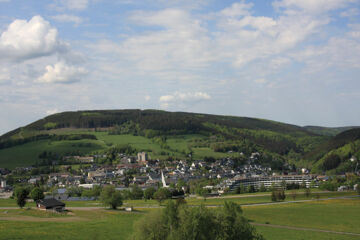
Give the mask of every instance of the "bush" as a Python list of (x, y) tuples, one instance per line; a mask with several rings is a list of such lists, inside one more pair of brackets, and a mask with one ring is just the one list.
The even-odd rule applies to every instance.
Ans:
[(144, 239), (163, 240), (167, 239), (176, 240), (219, 240), (217, 239), (226, 240), (238, 239), (247, 240), (261, 240), (264, 238), (257, 233), (254, 227), (249, 224), (247, 219), (242, 216), (242, 211), (240, 206), (232, 202), (225, 202), (224, 207), (215, 210), (206, 208), (205, 206), (193, 207), (189, 207), (185, 204), (178, 204), (173, 201), (169, 201), (166, 207), (161, 211), (153, 211), (136, 223), (134, 234), (132, 240), (146, 240)]
[(35, 189), (34, 187), (30, 193), (30, 196), (35, 202), (41, 199), (44, 199), (44, 195), (43, 190), (38, 187), (35, 187)]
[(15, 189), (14, 193), (16, 200), (17, 205), (21, 208), (23, 208), (24, 207), (26, 203), (26, 199), (29, 193), (28, 189), (21, 187), (19, 187)]
[(153, 196), (155, 200), (156, 199), (159, 203), (160, 206), (162, 202), (167, 199), (171, 198), (171, 191), (170, 193), (169, 189), (165, 188), (159, 188), (154, 194)]
[(105, 187), (104, 187), (102, 191), (100, 196), (100, 200), (105, 206), (109, 206), (113, 209), (116, 209), (117, 207), (122, 205), (122, 197), (120, 192), (116, 190), (114, 186), (110, 185)]

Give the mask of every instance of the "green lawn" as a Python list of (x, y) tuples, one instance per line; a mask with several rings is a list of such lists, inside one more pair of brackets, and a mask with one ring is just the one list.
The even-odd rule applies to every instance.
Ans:
[[(28, 210), (12, 209), (10, 210), (0, 210), (0, 239), (96, 239), (127, 239), (131, 234), (133, 230), (133, 223), (149, 211), (157, 211), (157, 209), (148, 209), (127, 213), (122, 211), (104, 210), (72, 210), (70, 216), (58, 215), (54, 215), (54, 213), (47, 213), (37, 210)], [(265, 223), (277, 225), (328, 230), (334, 231), (360, 233), (359, 224), (360, 226), (360, 199), (343, 199), (337, 200), (315, 201), (303, 203), (292, 203), (279, 205), (257, 206), (243, 206), (244, 216), (248, 218), (255, 223)], [(256, 226), (256, 229), (268, 240), (286, 240), (290, 239), (295, 240), (330, 240), (341, 239), (346, 240), (359, 239), (359, 236), (342, 235), (338, 234), (298, 230), (274, 228), (270, 226)], [(6, 219), (3, 217), (12, 217), (18, 219)], [(24, 217), (24, 221), (18, 218)]]
[(74, 216), (67, 216), (65, 220), (59, 221), (59, 217), (51, 218), (47, 221), (37, 221), (36, 219), (31, 221), (16, 221), (0, 220), (0, 239), (25, 239), (29, 240), (48, 239), (54, 240), (59, 239), (116, 239), (120, 240), (128, 238), (132, 232), (133, 228), (133, 223), (143, 215), (143, 213), (128, 213), (119, 211), (101, 210), (93, 210), (91, 211), (73, 211)]
[[(271, 203), (270, 193), (269, 192), (265, 193), (259, 193), (232, 195), (228, 195), (232, 198), (209, 198), (204, 201), (204, 199), (196, 197), (186, 198), (187, 204), (192, 205), (223, 205), (225, 201), (232, 201), (239, 204), (246, 204), (267, 203)], [(124, 200), (124, 205), (127, 206), (142, 207), (146, 207), (159, 206), (159, 203), (155, 200)], [(67, 207), (97, 207), (101, 206), (100, 201), (65, 201)], [(345, 196), (349, 196), (356, 195), (356, 192), (349, 191), (351, 192), (322, 192), (318, 194), (320, 198), (338, 197)], [(16, 207), (15, 200), (11, 199), (0, 199), (0, 207)], [(300, 189), (295, 200), (316, 200), (316, 194), (311, 194), (311, 197), (306, 197)], [(34, 203), (27, 203), (26, 207), (35, 207)], [(289, 196), (287, 196), (286, 201), (292, 201), (293, 199)], [(270, 194), (266, 196), (260, 196), (264, 194)]]
[(355, 199), (328, 200), (324, 201), (315, 201), (303, 203), (293, 203), (278, 205), (254, 206), (249, 206), (243, 207), (244, 215), (251, 220), (257, 223), (267, 223), (276, 225), (291, 226), (307, 228), (311, 228), (327, 230), (345, 232), (360, 233), (360, 198)]
[(262, 226), (256, 226), (257, 231), (264, 236), (266, 240), (358, 240), (359, 236), (342, 235), (338, 234), (330, 233), (319, 232), (307, 231), (294, 230), (286, 229), (275, 228)]

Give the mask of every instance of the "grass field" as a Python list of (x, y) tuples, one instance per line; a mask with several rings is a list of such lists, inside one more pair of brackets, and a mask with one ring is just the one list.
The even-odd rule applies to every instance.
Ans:
[[(239, 204), (249, 204), (264, 203), (268, 203), (272, 202), (270, 197), (270, 193), (254, 193), (252, 194), (247, 194), (231, 195), (223, 197), (215, 198), (209, 198), (205, 200), (201, 198), (196, 197), (186, 198), (187, 204), (192, 205), (211, 205), (209, 206), (218, 205), (223, 205), (225, 201), (232, 201)], [(313, 194), (309, 197), (306, 197), (300, 189), (295, 200), (307, 200), (316, 199), (315, 195), (318, 195), (320, 199), (323, 198), (336, 197), (349, 196), (356, 195), (356, 193), (351, 191), (349, 192), (321, 192), (317, 194)], [(124, 206), (143, 207), (156, 207), (160, 204), (155, 200), (124, 200)], [(100, 201), (65, 201), (67, 207), (97, 207), (101, 206)], [(0, 199), (0, 207), (16, 207), (15, 200), (11, 199)], [(30, 202), (31, 203), (27, 203), (26, 207), (35, 207), (35, 204)], [(285, 201), (293, 201), (293, 199), (288, 196)], [(266, 197), (262, 195), (267, 194)]]
[(143, 215), (143, 213), (128, 213), (119, 211), (101, 210), (93, 210), (89, 211), (72, 211), (73, 216), (68, 216), (52, 217), (46, 218), (34, 216), (30, 219), (28, 218), (24, 218), (25, 221), (21, 221), (16, 213), (7, 213), (15, 220), (0, 220), (0, 239), (29, 239), (27, 240), (49, 239), (53, 240), (58, 239), (116, 239), (120, 240), (127, 239), (133, 231), (133, 223)]
[(248, 206), (244, 207), (244, 215), (255, 222), (260, 223), (266, 223), (278, 225), (320, 229), (344, 232), (360, 233), (360, 199), (347, 199), (335, 200), (317, 201), (302, 203), (292, 203), (280, 205)]
[[(23, 210), (15, 209), (13, 210), (0, 210), (0, 239), (97, 239), (127, 239), (131, 234), (133, 230), (133, 223), (149, 211), (157, 211), (157, 209), (139, 210), (131, 213), (127, 213), (122, 211), (102, 210), (72, 210), (70, 215), (58, 215), (37, 210)], [(315, 201), (303, 203), (293, 203), (277, 205), (245, 206), (243, 208), (244, 216), (250, 219), (252, 223), (268, 223), (268, 226), (256, 226), (256, 229), (268, 240), (347, 240), (359, 239), (359, 236), (355, 236), (340, 234), (303, 230), (299, 230), (278, 228), (271, 225), (276, 225), (292, 227), (318, 229), (341, 232), (360, 233), (359, 224), (360, 226), (360, 199), (343, 199), (339, 200)]]
[[(255, 223), (265, 223), (284, 226), (305, 228), (318, 229), (342, 232), (360, 233), (359, 224), (360, 226), (360, 199), (343, 199), (339, 200), (318, 201), (303, 203), (295, 203), (280, 205), (256, 206), (251, 206), (243, 207), (244, 215)], [(256, 228), (269, 240), (306, 239), (360, 239), (360, 236), (343, 235), (330, 233), (274, 228), (270, 226), (257, 226)]]
[(272, 228), (270, 227), (257, 226), (256, 228), (258, 232), (262, 234), (265, 238), (267, 240), (358, 240), (359, 236), (342, 235), (331, 233), (318, 232), (308, 231), (303, 231), (287, 229)]

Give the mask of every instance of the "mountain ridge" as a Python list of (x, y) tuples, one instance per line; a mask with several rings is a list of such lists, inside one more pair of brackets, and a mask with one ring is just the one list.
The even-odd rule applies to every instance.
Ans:
[[(333, 150), (328, 147), (324, 147), (330, 140), (342, 142), (326, 132), (330, 128), (309, 126), (305, 127), (270, 120), (255, 118), (184, 112), (171, 112), (151, 109), (147, 110), (131, 109), (123, 110), (96, 110), (74, 111), (53, 114), (7, 133), (0, 137), (0, 165), (9, 165), (9, 161), (13, 161), (15, 167), (21, 164), (21, 159), (27, 158), (28, 163), (39, 162), (42, 152), (51, 152), (55, 156), (63, 156), (76, 153), (85, 155), (96, 152), (105, 152), (117, 148), (125, 149), (125, 145), (135, 151), (149, 151), (155, 157), (160, 159), (185, 158), (191, 153), (193, 159), (231, 157), (239, 157), (238, 153), (251, 154), (251, 152), (263, 152), (262, 163), (280, 169), (287, 164), (298, 166), (311, 166), (318, 163), (328, 152)], [(357, 141), (357, 139), (344, 138), (343, 145), (329, 144), (327, 146), (341, 147), (352, 141)], [(345, 127), (333, 129), (334, 131), (349, 130)], [(324, 135), (320, 135), (321, 131), (325, 131)], [(318, 167), (319, 172), (323, 168)]]

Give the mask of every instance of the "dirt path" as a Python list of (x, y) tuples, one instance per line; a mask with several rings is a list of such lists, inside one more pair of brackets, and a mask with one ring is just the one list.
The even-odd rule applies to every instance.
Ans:
[(1, 220), (10, 221), (17, 221), (36, 222), (67, 222), (80, 221), (84, 221), (88, 220), (83, 218), (77, 217), (63, 217), (45, 218), (40, 217), (22, 216), (12, 216), (10, 217), (0, 217), (0, 222)]
[(276, 228), (288, 229), (293, 230), (308, 231), (319, 232), (330, 233), (346, 235), (359, 236), (360, 236), (360, 234), (359, 233), (341, 232), (326, 230), (319, 229), (307, 228), (297, 227), (285, 226), (279, 225), (267, 224), (255, 223), (251, 223), (252, 225), (257, 226), (262, 226)]

